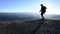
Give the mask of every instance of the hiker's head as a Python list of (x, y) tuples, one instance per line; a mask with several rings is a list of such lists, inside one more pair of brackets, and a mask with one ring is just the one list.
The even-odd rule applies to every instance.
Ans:
[(43, 6), (43, 4), (40, 5)]

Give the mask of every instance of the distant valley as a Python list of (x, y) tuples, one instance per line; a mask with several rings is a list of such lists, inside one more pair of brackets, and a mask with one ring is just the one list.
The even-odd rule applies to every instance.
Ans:
[[(42, 17), (38, 14), (32, 13), (0, 13), (0, 20), (25, 20), (36, 19), (40, 19)], [(60, 15), (45, 15), (45, 18), (48, 19), (55, 19), (60, 20)]]

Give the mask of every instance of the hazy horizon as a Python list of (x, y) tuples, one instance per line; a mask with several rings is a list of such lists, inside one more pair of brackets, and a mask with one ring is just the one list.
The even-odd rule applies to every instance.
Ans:
[[(24, 20), (37, 19), (41, 19), (41, 15), (40, 14), (30, 13), (0, 13), (0, 20)], [(58, 20), (60, 20), (60, 15), (50, 14), (46, 14), (43, 16), (47, 19)]]

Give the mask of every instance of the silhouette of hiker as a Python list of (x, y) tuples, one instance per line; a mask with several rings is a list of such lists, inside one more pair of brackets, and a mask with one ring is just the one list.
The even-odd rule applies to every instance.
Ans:
[(44, 7), (42, 3), (41, 6), (41, 11), (40, 9), (42, 18), (44, 18), (43, 14), (45, 13), (47, 8), (45, 6)]

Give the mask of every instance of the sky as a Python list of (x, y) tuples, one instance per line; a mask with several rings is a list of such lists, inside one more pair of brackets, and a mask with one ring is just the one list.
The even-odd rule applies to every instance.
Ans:
[(41, 8), (40, 4), (42, 4), (47, 7), (46, 15), (47, 14), (60, 14), (60, 0), (0, 0), (0, 12), (4, 12), (11, 13), (9, 12), (13, 13), (18, 12), (18, 13), (23, 12), (28, 12), (39, 13), (39, 12)]

